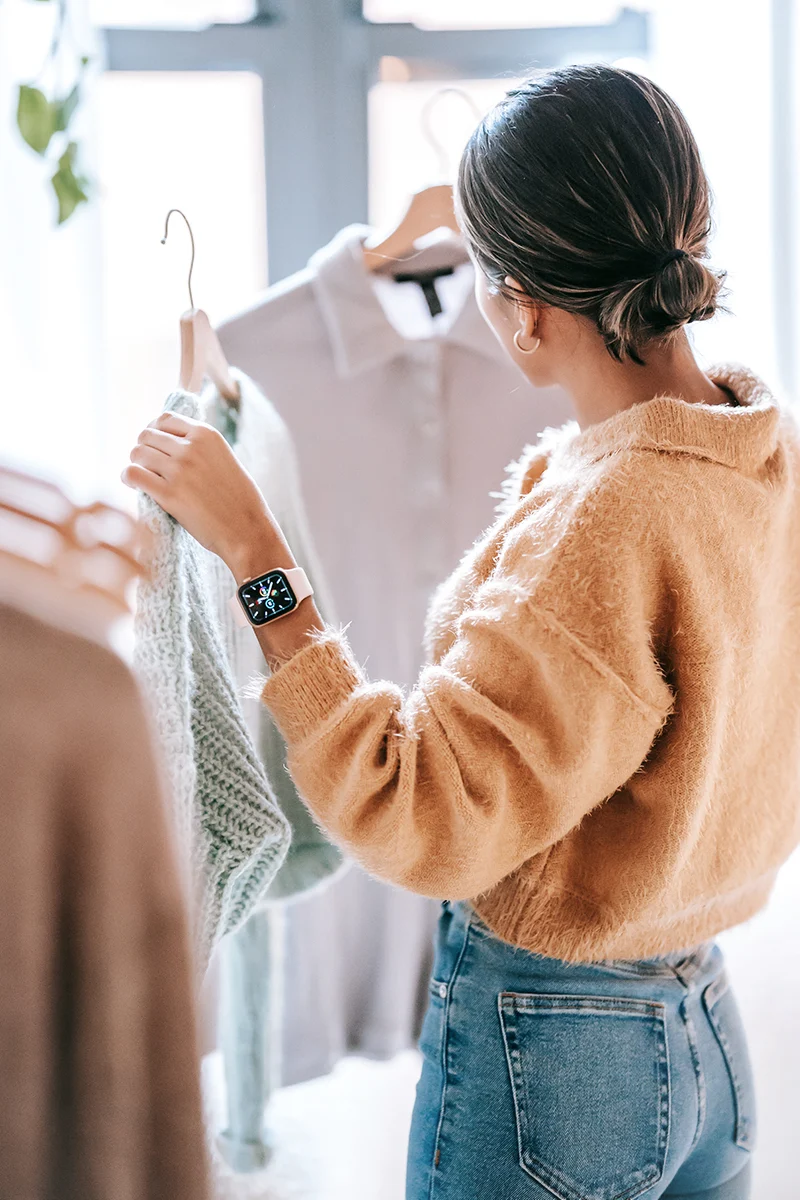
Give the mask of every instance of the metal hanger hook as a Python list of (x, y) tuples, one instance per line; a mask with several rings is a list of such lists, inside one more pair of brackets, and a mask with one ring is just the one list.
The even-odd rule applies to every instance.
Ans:
[(195, 242), (191, 225), (188, 219), (183, 211), (177, 208), (169, 209), (166, 217), (165, 224), (164, 235), (161, 240), (162, 245), (166, 243), (168, 235), (170, 218), (174, 212), (182, 217), (187, 227), (189, 233), (191, 244), (191, 258), (188, 279), (188, 288), (190, 303), (190, 309), (194, 310), (194, 304), (192, 286), (192, 280), (195, 258)]
[(421, 113), (420, 122), (423, 134), (437, 156), (442, 178), (447, 178), (450, 174), (451, 160), (447, 149), (434, 132), (431, 118), (434, 110), (444, 96), (451, 94), (459, 97), (469, 108), (477, 123), (483, 119), (483, 114), (474, 100), (466, 90), (453, 85), (441, 87), (426, 100)]

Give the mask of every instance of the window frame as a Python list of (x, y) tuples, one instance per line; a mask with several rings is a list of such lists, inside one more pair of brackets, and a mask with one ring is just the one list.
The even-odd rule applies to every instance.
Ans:
[(258, 0), (257, 16), (245, 23), (212, 25), (203, 29), (105, 28), (106, 70), (143, 72), (248, 71), (261, 76), (263, 96), (267, 255), (271, 282), (303, 268), (311, 254), (348, 223), (368, 220), (368, 94), (379, 78), (380, 60), (388, 55), (406, 60), (412, 79), (441, 79), (443, 84), (459, 79), (518, 76), (535, 66), (546, 67), (581, 58), (646, 57), (648, 50), (648, 14), (622, 7), (616, 20), (603, 25), (489, 30), (422, 30), (409, 23), (370, 22), (363, 15), (361, 0)]

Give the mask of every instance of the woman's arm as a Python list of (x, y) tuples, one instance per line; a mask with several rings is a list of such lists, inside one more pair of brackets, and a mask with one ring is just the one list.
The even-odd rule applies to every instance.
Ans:
[(331, 631), (300, 650), (266, 682), (262, 695), (288, 742), (291, 775), (320, 822), (374, 874), (423, 894), (454, 899), (475, 897), (567, 835), (593, 809), (619, 789), (643, 763), (668, 710), (642, 699), (584, 644), (507, 580), (485, 583), (459, 621), (456, 642), (440, 664), (426, 668), (408, 697), (390, 683), (367, 681), (342, 637)]
[[(607, 644), (610, 606), (595, 598), (603, 638), (589, 627), (578, 637), (532, 592), (523, 531), (458, 622), (455, 643), (440, 664), (427, 668), (408, 697), (392, 684), (368, 682), (341, 635), (325, 631), (311, 601), (259, 632), (266, 657), (278, 666), (262, 693), (287, 741), (291, 774), (310, 808), (326, 829), (373, 873), (422, 894), (457, 899), (479, 895), (535, 855), (561, 840), (586, 814), (620, 788), (641, 765), (670, 708), (672, 696), (648, 652), (649, 630), (632, 607), (617, 604), (620, 662), (641, 664), (616, 670), (591, 647)], [(135, 450), (124, 481), (143, 488), (204, 544), (221, 555), (239, 580), (295, 561), (255, 486), (216, 430), (165, 414)]]

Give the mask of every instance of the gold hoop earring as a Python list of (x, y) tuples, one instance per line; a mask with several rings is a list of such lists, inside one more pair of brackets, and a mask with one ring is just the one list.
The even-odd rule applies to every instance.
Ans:
[(518, 329), (513, 336), (513, 341), (518, 351), (523, 354), (528, 355), (535, 353), (541, 345), (541, 337), (535, 337), (533, 345), (529, 348), (523, 348), (520, 344), (520, 336), (522, 331)]

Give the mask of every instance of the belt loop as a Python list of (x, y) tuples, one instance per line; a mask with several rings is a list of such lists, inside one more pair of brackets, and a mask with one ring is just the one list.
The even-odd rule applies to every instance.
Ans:
[(693, 952), (674, 966), (675, 974), (686, 987), (690, 986), (702, 972), (707, 965), (709, 956), (713, 946), (713, 942), (707, 942), (702, 944)]

